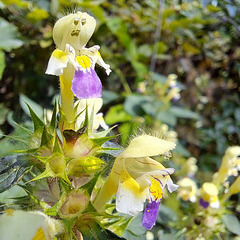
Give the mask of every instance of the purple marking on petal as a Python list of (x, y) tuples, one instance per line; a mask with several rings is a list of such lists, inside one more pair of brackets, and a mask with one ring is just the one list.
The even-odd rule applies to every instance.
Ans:
[(89, 69), (89, 71), (87, 70), (84, 72), (80, 70), (75, 71), (75, 73), (72, 82), (72, 87), (71, 89), (78, 99), (98, 98), (100, 98), (102, 95), (102, 86), (101, 82), (94, 69)]
[(149, 201), (144, 211), (142, 219), (142, 226), (148, 230), (151, 230), (153, 226), (154, 226), (157, 219), (158, 211), (161, 200), (159, 201), (153, 201), (150, 203)]
[(201, 198), (200, 197), (199, 203), (202, 207), (206, 209), (207, 208), (209, 207), (209, 202), (205, 201)]

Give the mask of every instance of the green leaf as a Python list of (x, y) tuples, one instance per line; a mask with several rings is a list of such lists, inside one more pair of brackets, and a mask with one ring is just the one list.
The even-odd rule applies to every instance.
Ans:
[(141, 116), (145, 113), (144, 112), (142, 108), (142, 104), (150, 101), (151, 103), (152, 99), (150, 96), (135, 95), (131, 95), (127, 97), (124, 104), (124, 108), (126, 112), (133, 116)]
[(118, 136), (105, 136), (107, 137), (97, 138), (91, 139), (94, 143), (100, 146), (102, 146), (102, 144), (117, 137)]
[(48, 12), (43, 9), (39, 8), (40, 7), (35, 7), (32, 11), (28, 13), (26, 17), (29, 21), (35, 23), (33, 22), (38, 22), (43, 20), (44, 19), (48, 18), (49, 16)]
[(168, 124), (172, 126), (175, 126), (177, 122), (177, 118), (176, 117), (173, 113), (168, 110), (164, 111), (162, 111), (157, 115), (157, 119), (162, 122)]
[(3, 103), (0, 103), (0, 113), (1, 111), (0, 118), (0, 125), (1, 125), (6, 121), (8, 112), (9, 112), (9, 109), (5, 107)]
[(111, 107), (105, 116), (105, 120), (108, 125), (112, 125), (117, 123), (120, 122), (124, 122), (129, 121), (133, 118), (127, 113), (126, 113), (122, 104), (118, 104), (120, 105), (116, 105), (112, 107)]
[(0, 192), (3, 192), (10, 188), (20, 180), (25, 174), (29, 169), (30, 168), (26, 166), (27, 159), (25, 158), (24, 160), (23, 156), (7, 156), (0, 159)]
[(27, 105), (29, 109), (32, 120), (34, 124), (34, 131), (36, 131), (40, 129), (40, 130), (45, 126), (43, 122), (35, 113), (29, 105)]
[(126, 239), (139, 240), (137, 239), (142, 240), (140, 239), (145, 240), (146, 238), (146, 236), (145, 235), (147, 230), (141, 225), (142, 219), (142, 212), (135, 217), (133, 217), (129, 223), (129, 224), (123, 234), (123, 238), (124, 236)]
[(5, 56), (4, 52), (0, 50), (0, 79), (1, 79), (6, 65), (5, 62)]
[(8, 155), (9, 155), (10, 151), (12, 156), (16, 150), (21, 150), (26, 148), (26, 144), (25, 143), (27, 142), (28, 136), (25, 131), (19, 128), (17, 128), (13, 133), (2, 139), (1, 138), (0, 145), (0, 158), (5, 156)]
[(83, 186), (82, 185), (82, 189), (84, 189), (89, 193), (87, 194), (91, 195), (94, 188), (99, 177), (102, 172), (100, 171), (94, 175), (93, 179)]
[(223, 215), (222, 218), (223, 222), (228, 230), (233, 233), (239, 236), (240, 236), (240, 223), (237, 217), (233, 215), (227, 214), (228, 215)]
[(55, 129), (57, 125), (57, 102), (55, 101), (53, 110), (52, 115), (52, 116), (51, 120), (50, 125), (53, 130), (55, 130)]
[(79, 229), (81, 231), (84, 240), (100, 240), (104, 239), (105, 240), (117, 240), (119, 239), (126, 240), (125, 238), (121, 237), (110, 231), (106, 229), (102, 229), (97, 223), (93, 225), (91, 226), (92, 225), (87, 226), (89, 227), (88, 231), (82, 231)]
[(45, 210), (45, 214), (49, 215), (50, 216), (57, 216), (58, 212), (58, 203), (54, 205), (50, 208)]
[(19, 34), (17, 30), (16, 26), (7, 22), (7, 21), (2, 18), (0, 18), (0, 32), (5, 34), (1, 34), (0, 37), (0, 49), (7, 51), (11, 51), (13, 49), (18, 48), (23, 45), (23, 41), (19, 39), (18, 38)]
[(6, 191), (5, 191), (1, 193), (0, 194), (0, 203), (3, 203), (8, 205), (11, 204), (17, 200), (21, 199), (22, 198), (27, 196), (26, 192), (20, 187), (20, 186), (16, 185), (14, 186)]
[(170, 112), (176, 116), (176, 117), (181, 118), (194, 119), (198, 119), (200, 118), (199, 114), (192, 111), (191, 110), (180, 107), (173, 106), (169, 109), (169, 113)]
[(182, 236), (181, 235), (179, 232), (173, 231), (169, 233), (167, 233), (162, 230), (160, 230), (159, 233), (159, 239), (164, 240), (174, 240), (172, 239), (177, 240), (184, 240), (186, 239)]
[(103, 105), (107, 104), (116, 100), (120, 97), (120, 95), (112, 91), (103, 90), (102, 92), (103, 104)]
[(50, 147), (52, 142), (53, 136), (50, 134), (49, 133), (46, 126), (43, 127), (43, 128), (41, 140), (41, 145), (39, 146), (43, 147), (41, 146), (46, 146)]
[(170, 220), (170, 222), (174, 222), (178, 220), (178, 218), (176, 214), (173, 210), (166, 206), (162, 204), (160, 204), (159, 209), (158, 218), (157, 216), (157, 221), (158, 223), (167, 224)]
[(43, 119), (43, 108), (38, 104), (23, 94), (20, 94), (19, 102), (24, 112), (29, 116), (31, 115), (30, 112), (30, 111), (28, 106), (32, 107), (31, 108), (35, 113), (37, 115), (42, 119)]

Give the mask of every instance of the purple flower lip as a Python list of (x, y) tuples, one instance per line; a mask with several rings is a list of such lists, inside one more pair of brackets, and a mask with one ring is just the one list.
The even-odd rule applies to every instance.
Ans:
[(148, 202), (148, 203), (144, 211), (142, 219), (142, 226), (148, 230), (151, 230), (153, 226), (154, 226), (157, 219), (159, 207), (161, 200), (160, 201), (156, 201)]
[(206, 209), (207, 208), (209, 207), (209, 202), (205, 201), (201, 198), (200, 197), (199, 203), (202, 207)]
[(80, 69), (76, 71), (75, 72), (72, 82), (72, 87), (71, 89), (75, 96), (79, 99), (99, 98), (102, 96), (102, 86), (101, 82), (94, 69), (90, 68), (86, 71), (81, 71)]

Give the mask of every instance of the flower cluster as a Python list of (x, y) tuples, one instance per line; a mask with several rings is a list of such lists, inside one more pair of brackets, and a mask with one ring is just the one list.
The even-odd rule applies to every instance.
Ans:
[[(203, 182), (201, 187), (199, 188), (195, 179), (195, 174), (197, 169), (196, 165), (196, 159), (190, 158), (186, 161), (185, 166), (183, 171), (187, 176), (181, 179), (177, 183), (179, 186), (177, 196), (184, 201), (188, 201), (192, 202), (193, 220), (198, 222), (198, 228), (205, 231), (201, 232), (193, 226), (188, 226), (189, 230), (187, 234), (191, 240), (194, 235), (198, 239), (208, 239), (214, 235), (214, 232), (222, 232), (226, 231), (226, 227), (221, 220), (232, 215), (227, 215), (228, 212), (227, 207), (229, 204), (227, 200), (234, 194), (240, 193), (240, 178), (238, 175), (238, 171), (240, 151), (240, 146), (234, 146), (228, 148), (223, 156), (221, 165), (218, 172), (216, 172), (210, 182)], [(238, 176), (232, 184), (230, 184), (229, 176)], [(191, 169), (191, 171), (186, 171), (186, 169)], [(191, 224), (191, 219), (188, 224)]]
[[(212, 207), (211, 208), (220, 208), (219, 193), (224, 192), (227, 194), (220, 196), (225, 200), (233, 194), (238, 193), (240, 189), (236, 188), (239, 176), (236, 180), (229, 188), (229, 183), (228, 178), (231, 176), (238, 176), (239, 165), (240, 161), (239, 157), (240, 153), (240, 146), (234, 146), (228, 148), (223, 156), (221, 165), (218, 172), (215, 173), (213, 177), (212, 182), (204, 182), (201, 188), (199, 190), (196, 183), (193, 179), (195, 174), (197, 170), (197, 166), (195, 164), (197, 159), (191, 158), (188, 159), (183, 167), (185, 169), (188, 165), (190, 175), (178, 181), (179, 189), (178, 193), (178, 197), (184, 200), (184, 201), (188, 201), (195, 202), (198, 196), (199, 198), (199, 204), (204, 208)], [(223, 191), (223, 187), (225, 188)]]
[[(99, 52), (100, 46), (94, 46), (86, 49), (86, 45), (93, 33), (96, 25), (95, 19), (86, 13), (79, 12), (65, 16), (58, 20), (53, 29), (53, 37), (56, 47), (49, 60), (46, 72), (47, 74), (59, 76), (60, 81), (61, 101), (57, 107), (56, 102), (50, 119), (46, 123), (36, 115), (33, 110), (29, 107), (34, 126), (33, 132), (29, 132), (29, 148), (20, 152), (29, 158), (28, 169), (21, 177), (24, 188), (33, 201), (33, 206), (37, 205), (37, 209), (42, 208), (42, 212), (30, 211), (24, 211), (9, 209), (0, 217), (0, 239), (6, 239), (10, 226), (14, 225), (11, 238), (26, 239), (82, 239), (101, 234), (102, 238), (110, 234), (104, 227), (104, 220), (110, 218), (107, 209), (107, 203), (116, 195), (115, 209), (117, 213), (112, 212), (112, 218), (118, 218), (122, 213), (133, 217), (143, 210), (142, 224), (144, 228), (150, 230), (156, 222), (160, 203), (163, 197), (163, 191), (166, 186), (170, 193), (176, 190), (178, 186), (174, 184), (170, 176), (174, 172), (174, 168), (166, 168), (158, 161), (151, 157), (162, 155), (170, 155), (170, 151), (174, 149), (176, 145), (174, 141), (163, 139), (145, 134), (133, 138), (124, 150), (111, 140), (116, 137), (109, 134), (111, 131), (104, 121), (102, 113), (98, 113), (102, 105), (102, 84), (94, 69), (96, 64), (103, 66), (108, 76), (111, 71), (109, 65), (104, 62)], [(106, 179), (101, 187), (101, 179)], [(29, 224), (34, 224), (32, 228), (28, 229)], [(126, 216), (126, 223), (131, 219)], [(110, 169), (110, 175), (105, 176)], [(123, 231), (128, 224), (124, 224)], [(19, 221), (22, 224), (14, 224)], [(176, 138), (174, 133), (172, 139)]]

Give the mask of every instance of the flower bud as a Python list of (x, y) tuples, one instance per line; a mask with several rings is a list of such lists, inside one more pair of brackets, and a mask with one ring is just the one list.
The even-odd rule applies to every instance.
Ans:
[(89, 196), (86, 192), (81, 189), (77, 189), (70, 192), (63, 196), (61, 200), (60, 198), (59, 215), (63, 218), (73, 218), (79, 216), (86, 208), (89, 202)]

